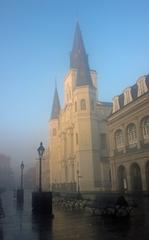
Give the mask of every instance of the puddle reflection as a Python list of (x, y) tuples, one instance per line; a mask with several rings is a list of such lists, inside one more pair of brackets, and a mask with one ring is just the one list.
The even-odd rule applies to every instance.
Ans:
[(12, 193), (7, 193), (3, 194), (3, 205), (5, 214), (5, 218), (0, 218), (0, 240), (19, 240), (64, 240), (79, 240), (83, 239), (88, 240), (97, 240), (101, 239), (108, 240), (148, 240), (149, 232), (149, 198), (138, 199), (138, 207), (135, 211), (134, 216), (127, 218), (116, 218), (116, 219), (105, 217), (103, 218), (99, 216), (92, 216), (85, 212), (69, 211), (62, 209), (54, 209), (54, 213), (55, 217), (51, 219), (51, 218), (45, 216), (41, 217), (37, 215), (32, 214), (31, 207), (31, 193), (27, 192), (25, 195), (25, 199), (24, 204), (18, 204), (16, 200), (13, 200)]
[(32, 214), (32, 228), (33, 232), (37, 233), (38, 239), (40, 240), (44, 239), (45, 240), (53, 239), (52, 229), (53, 223), (53, 219), (48, 217), (49, 216), (38, 216), (34, 214)]

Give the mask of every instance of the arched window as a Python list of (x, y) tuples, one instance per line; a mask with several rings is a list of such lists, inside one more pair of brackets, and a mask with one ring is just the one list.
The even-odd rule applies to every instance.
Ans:
[(147, 116), (143, 119), (142, 124), (142, 129), (143, 137), (144, 139), (148, 139), (149, 137), (149, 116)]
[(118, 149), (123, 147), (124, 144), (123, 133), (121, 129), (120, 129), (116, 131), (115, 134), (115, 138), (116, 148), (118, 148)]
[(121, 165), (118, 169), (117, 175), (118, 179), (118, 190), (121, 191), (126, 191), (127, 189), (127, 176), (125, 167)]
[(137, 137), (136, 128), (135, 124), (132, 123), (128, 125), (127, 130), (128, 144), (131, 145), (138, 143), (137, 142)]
[(75, 102), (75, 112), (77, 112), (77, 102)]
[(142, 186), (141, 171), (139, 165), (137, 163), (133, 163), (130, 168), (131, 185), (131, 190), (134, 191), (140, 191), (142, 190)]
[(53, 128), (53, 136), (56, 136), (57, 133), (56, 128)]
[(76, 133), (76, 145), (78, 145), (78, 133)]
[(81, 109), (82, 110), (86, 110), (86, 103), (85, 99), (81, 99), (80, 105)]

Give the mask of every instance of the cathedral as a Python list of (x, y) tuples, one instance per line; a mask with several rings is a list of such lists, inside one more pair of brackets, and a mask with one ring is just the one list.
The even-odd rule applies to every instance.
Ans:
[(108, 157), (107, 130), (107, 117), (111, 114), (112, 103), (102, 102), (98, 100), (97, 77), (96, 71), (91, 69), (88, 62), (88, 56), (86, 52), (79, 24), (77, 22), (74, 37), (73, 44), (70, 56), (70, 67), (64, 79), (64, 106), (62, 107), (60, 102), (57, 87), (55, 89), (51, 114), (49, 122), (49, 146), (48, 146), (50, 166), (50, 188), (52, 191), (63, 192), (72, 192), (107, 191), (111, 189), (111, 182), (110, 167)]

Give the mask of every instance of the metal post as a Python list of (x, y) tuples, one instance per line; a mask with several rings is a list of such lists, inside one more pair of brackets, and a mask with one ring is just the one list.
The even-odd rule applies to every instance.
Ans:
[(21, 189), (23, 189), (23, 169), (21, 167)]
[(78, 189), (77, 188), (79, 194), (80, 191), (80, 185), (79, 178), (80, 178), (79, 174), (79, 170), (77, 170), (77, 183), (78, 187), (77, 185)]
[(21, 186), (20, 187), (22, 191), (23, 189), (23, 175), (24, 165), (22, 160), (20, 167), (21, 169)]
[(80, 193), (80, 185), (79, 178), (80, 176), (78, 174), (78, 193)]
[(42, 175), (41, 177), (42, 173), (42, 169), (41, 160), (41, 156), (39, 159), (39, 192), (42, 192)]
[(45, 150), (41, 141), (39, 148), (37, 149), (39, 156), (39, 192), (42, 192), (42, 160), (43, 154)]

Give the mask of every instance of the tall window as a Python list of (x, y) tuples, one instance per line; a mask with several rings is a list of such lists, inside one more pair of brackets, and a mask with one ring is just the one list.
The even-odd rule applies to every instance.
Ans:
[(65, 166), (65, 180), (66, 184), (68, 180), (68, 168), (69, 167)]
[(74, 140), (73, 142), (74, 139), (74, 136), (72, 132), (71, 137), (71, 153), (75, 152), (74, 151), (74, 147), (73, 144)]
[(57, 136), (56, 135), (57, 131), (56, 133), (56, 128), (53, 128), (53, 136)]
[(81, 99), (80, 105), (81, 109), (82, 110), (86, 110), (86, 103), (85, 99)]
[(123, 134), (121, 129), (120, 129), (116, 131), (115, 134), (115, 138), (116, 148), (120, 148), (123, 147), (124, 143)]
[(105, 150), (106, 148), (106, 135), (107, 134), (103, 133), (100, 135), (101, 143), (101, 149)]
[(143, 138), (145, 139), (149, 138), (149, 116), (146, 116), (143, 120), (142, 122), (142, 126)]
[(78, 133), (76, 133), (76, 143), (78, 146)]
[(137, 137), (136, 128), (135, 124), (132, 123), (128, 125), (127, 129), (128, 143), (130, 145), (137, 143)]
[(75, 100), (75, 112), (77, 112), (77, 102)]

